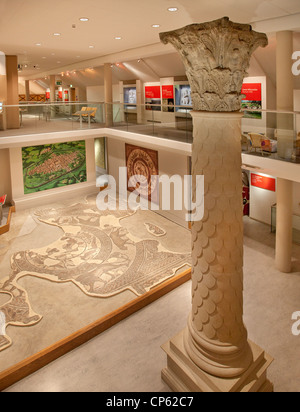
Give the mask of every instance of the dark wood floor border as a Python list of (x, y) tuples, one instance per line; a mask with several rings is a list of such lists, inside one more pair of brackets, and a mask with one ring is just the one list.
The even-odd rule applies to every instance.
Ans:
[(4, 225), (0, 227), (0, 235), (7, 233), (10, 229), (10, 225), (12, 214), (13, 213), (15, 213), (15, 206), (13, 206), (9, 208), (8, 218), (7, 219), (7, 223)]
[(95, 322), (83, 328), (63, 339), (43, 350), (11, 367), (0, 373), (0, 391), (2, 391), (40, 369), (60, 357), (73, 350), (130, 316), (178, 287), (191, 279), (191, 269), (190, 269), (164, 282), (150, 291), (132, 301), (107, 315)]

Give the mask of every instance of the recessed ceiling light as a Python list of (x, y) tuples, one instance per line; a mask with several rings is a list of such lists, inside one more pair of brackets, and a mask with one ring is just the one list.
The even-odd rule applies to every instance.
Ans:
[(85, 22), (89, 21), (89, 18), (85, 17), (83, 17), (79, 19), (81, 22)]
[(161, 26), (158, 24), (154, 24), (153, 23), (152, 28), (158, 28)]
[(36, 43), (36, 46), (41, 46), (41, 43)]
[(90, 45), (89, 48), (92, 49), (96, 46)]
[(121, 40), (123, 38), (118, 36), (114, 38), (116, 39), (114, 40)]
[(175, 7), (171, 7), (167, 9), (169, 10), (167, 11), (174, 12), (178, 11), (178, 8)]
[(54, 36), (60, 36), (62, 34), (60, 33), (53, 33)]

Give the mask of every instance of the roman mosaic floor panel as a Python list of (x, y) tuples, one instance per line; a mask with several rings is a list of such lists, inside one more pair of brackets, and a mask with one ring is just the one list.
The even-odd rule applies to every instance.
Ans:
[[(103, 304), (130, 293), (131, 299), (142, 295), (180, 271), (191, 266), (190, 243), (190, 235), (189, 231), (150, 211), (130, 211), (114, 210), (98, 211), (94, 196), (87, 199), (60, 207), (41, 208), (31, 211), (18, 230), (12, 228), (12, 233), (0, 239), (0, 260), (2, 269), (0, 276), (0, 313), (5, 316), (6, 333), (0, 336), (0, 354), (14, 345), (18, 328), (13, 328), (14, 339), (11, 338), (11, 327), (30, 327), (43, 323), (43, 300), (48, 300), (47, 289), (51, 290), (49, 282), (64, 286), (73, 285), (87, 297), (93, 298), (92, 304), (96, 306), (95, 297)], [(51, 233), (54, 228), (58, 229), (49, 239), (55, 240), (49, 243), (44, 239), (37, 248), (38, 239), (31, 243), (30, 239), (38, 230)], [(71, 301), (70, 311), (78, 311), (78, 318), (81, 310), (77, 303), (80, 299), (73, 297), (68, 304), (62, 300), (66, 312)], [(37, 294), (38, 289), (35, 284), (34, 295), (30, 287), (34, 279), (44, 280), (43, 287)], [(22, 246), (28, 246), (17, 251), (14, 236), (18, 239), (24, 239)], [(7, 267), (4, 257), (8, 259), (10, 253), (10, 273), (2, 273)], [(179, 229), (181, 248), (176, 242), (175, 236)], [(42, 299), (37, 305), (39, 292)], [(34, 309), (36, 304), (40, 310)], [(182, 244), (183, 234), (185, 240)]]

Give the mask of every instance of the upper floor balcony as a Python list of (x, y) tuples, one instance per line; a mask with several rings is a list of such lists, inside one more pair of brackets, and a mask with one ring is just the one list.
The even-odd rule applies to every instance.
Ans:
[[(109, 129), (130, 133), (189, 144), (193, 143), (193, 125), (190, 107), (182, 106), (150, 104), (142, 105), (116, 103), (110, 104), (100, 103), (75, 102), (77, 103), (22, 103), (14, 106), (0, 105), (0, 139), (1, 147), (9, 146), (10, 142), (17, 137), (26, 136), (29, 143), (34, 143), (34, 135), (62, 132), (72, 132), (76, 131), (85, 133), (89, 130), (100, 129)], [(278, 160), (294, 164), (300, 164), (300, 112), (284, 112), (263, 110), (253, 107), (243, 108), (241, 136), (241, 150), (244, 155), (249, 155), (253, 157), (251, 164), (255, 162), (255, 158)], [(16, 128), (8, 128), (9, 119), (14, 119)]]

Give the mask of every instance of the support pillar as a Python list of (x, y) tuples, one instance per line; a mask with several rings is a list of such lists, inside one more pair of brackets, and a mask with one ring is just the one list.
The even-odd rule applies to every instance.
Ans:
[[(4, 105), (6, 104), (7, 96), (7, 90), (6, 69), (6, 57), (4, 53), (0, 51), (0, 102)], [(2, 110), (0, 110), (0, 130), (6, 130), (6, 110), (2, 108)]]
[[(292, 182), (282, 179), (277, 179), (277, 207), (276, 240), (276, 256), (275, 260), (277, 269), (284, 273), (290, 273), (292, 265), (292, 222), (293, 186)], [(276, 52), (276, 73), (277, 95), (277, 110), (288, 112), (292, 112), (294, 109), (293, 92), (294, 78), (291, 68), (291, 62), (293, 50), (293, 32), (289, 31), (283, 31), (276, 34), (277, 43)], [(293, 114), (277, 114), (277, 128), (278, 150), (278, 156), (286, 159), (291, 158), (294, 148), (294, 118)]]
[(50, 75), (50, 101), (51, 105), (50, 110), (50, 118), (55, 118), (56, 110), (54, 103), (55, 101), (56, 80), (56, 79), (55, 75)]
[(111, 63), (108, 63), (104, 64), (104, 85), (105, 107), (105, 121), (106, 127), (110, 127), (113, 126), (113, 100), (112, 79), (112, 70)]
[(26, 102), (29, 102), (30, 100), (30, 82), (29, 80), (25, 80), (25, 98)]
[[(293, 93), (294, 87), (294, 76), (291, 69), (293, 49), (293, 31), (281, 31), (276, 34), (277, 45), (276, 48), (276, 78), (277, 110), (285, 112), (293, 112), (294, 108), (294, 97)], [(277, 149), (278, 156), (287, 159), (291, 159), (294, 148), (294, 115), (291, 113), (277, 113), (277, 138), (278, 142)]]
[(6, 67), (7, 89), (7, 99), (6, 104), (14, 107), (7, 108), (6, 115), (7, 129), (15, 129), (20, 127), (19, 104), (18, 81), (18, 65), (17, 56), (6, 56)]
[[(267, 45), (267, 39), (265, 35), (253, 32), (251, 26), (233, 23), (227, 18), (208, 23), (191, 25), (179, 30), (160, 34), (162, 42), (173, 44), (180, 53), (186, 68), (192, 91), (194, 136), (192, 168), (193, 181), (199, 175), (204, 175), (204, 219), (192, 223), (192, 308), (187, 327), (163, 346), (167, 355), (168, 365), (162, 372), (162, 377), (174, 391), (223, 392), (272, 391), (274, 386), (266, 378), (266, 371), (272, 360), (264, 351), (248, 339), (246, 327), (243, 322), (243, 229), (241, 155), (240, 143), (241, 133), (241, 117), (240, 108), (242, 83), (249, 65), (250, 56), (257, 47)], [(193, 197), (195, 203), (197, 188), (194, 184)]]
[(290, 273), (292, 268), (292, 236), (293, 234), (292, 229), (293, 199), (293, 182), (285, 179), (277, 178), (277, 187), (276, 230), (276, 256), (275, 260), (277, 269), (284, 273)]

